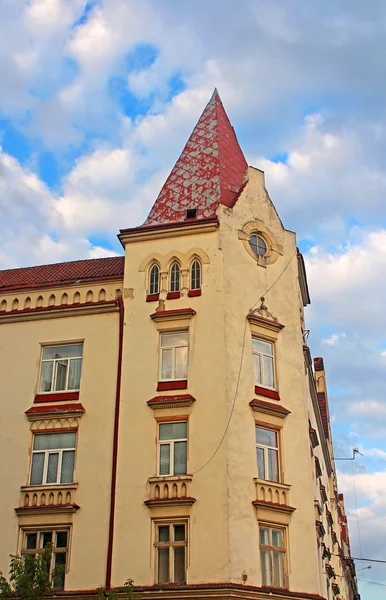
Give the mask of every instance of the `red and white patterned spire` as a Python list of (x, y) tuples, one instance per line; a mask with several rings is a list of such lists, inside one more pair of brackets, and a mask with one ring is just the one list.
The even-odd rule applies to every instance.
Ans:
[(214, 217), (219, 203), (231, 207), (235, 197), (243, 183), (243, 175), (247, 167), (246, 161), (239, 145), (233, 128), (227, 116), (216, 88), (192, 133), (181, 155), (177, 161), (156, 200), (144, 225), (157, 225), (185, 221), (187, 209), (196, 209), (196, 219), (204, 219)]

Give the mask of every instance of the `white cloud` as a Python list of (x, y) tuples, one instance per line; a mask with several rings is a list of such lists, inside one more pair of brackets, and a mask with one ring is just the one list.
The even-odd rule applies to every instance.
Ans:
[(321, 340), (321, 344), (325, 344), (331, 346), (336, 346), (338, 345), (340, 340), (345, 338), (347, 337), (345, 333), (341, 333), (337, 334), (332, 334), (329, 338), (325, 338)]

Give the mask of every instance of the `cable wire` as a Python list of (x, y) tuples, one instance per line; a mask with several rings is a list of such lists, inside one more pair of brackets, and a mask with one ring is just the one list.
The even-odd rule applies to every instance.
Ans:
[(352, 462), (352, 478), (353, 482), (354, 496), (356, 512), (357, 525), (358, 535), (359, 549), (361, 558), (362, 568), (363, 566), (363, 556), (361, 538), (359, 519), (358, 510), (357, 497), (356, 490), (355, 477), (354, 466), (354, 462)]
[[(247, 318), (245, 318), (245, 323), (243, 336), (242, 349), (235, 392), (233, 401), (229, 417), (223, 434), (221, 438), (219, 443), (213, 453), (210, 457), (201, 467), (190, 473), (192, 475), (197, 473), (205, 468), (212, 460), (216, 455), (222, 444), (225, 438), (229, 428), (234, 411), (241, 377), (242, 367), (245, 349), (245, 342), (247, 327)], [(249, 311), (250, 314), (253, 310), (261, 300), (261, 298), (265, 297), (269, 292), (276, 284), (282, 276), (288, 267), (297, 252), (297, 248), (295, 251), (277, 278), (272, 284), (252, 307)]]
[(375, 559), (365, 558), (361, 558), (350, 556), (342, 556), (339, 554), (331, 553), (331, 555), (342, 558), (343, 559), (352, 560), (356, 560), (366, 562), (373, 562), (377, 563), (386, 564), (386, 560)]

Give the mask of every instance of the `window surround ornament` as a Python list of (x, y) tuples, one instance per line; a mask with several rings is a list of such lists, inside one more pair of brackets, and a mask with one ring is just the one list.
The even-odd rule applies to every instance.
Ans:
[[(245, 224), (242, 229), (238, 231), (238, 237), (242, 242), (247, 253), (256, 261), (259, 266), (265, 267), (276, 262), (280, 255), (283, 255), (283, 246), (279, 244), (276, 236), (264, 224), (262, 220), (255, 220)], [(262, 251), (265, 243), (266, 248), (264, 253), (255, 252), (251, 243), (251, 236), (256, 236), (257, 251), (259, 248), (258, 237), (263, 241), (260, 244)]]

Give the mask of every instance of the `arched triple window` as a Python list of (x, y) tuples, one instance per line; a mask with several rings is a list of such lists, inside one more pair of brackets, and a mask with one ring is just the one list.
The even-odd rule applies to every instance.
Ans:
[(190, 289), (193, 290), (197, 290), (201, 289), (201, 266), (199, 261), (198, 260), (194, 260), (191, 266)]
[(151, 295), (155, 294), (159, 294), (159, 285), (160, 281), (159, 272), (159, 268), (157, 264), (153, 264), (153, 265), (150, 270), (149, 283), (149, 294)]
[(179, 264), (176, 262), (174, 262), (171, 267), (170, 272), (170, 291), (173, 292), (179, 292), (180, 290), (180, 283), (181, 279), (180, 268)]

